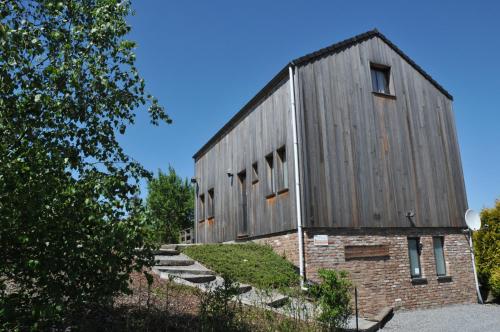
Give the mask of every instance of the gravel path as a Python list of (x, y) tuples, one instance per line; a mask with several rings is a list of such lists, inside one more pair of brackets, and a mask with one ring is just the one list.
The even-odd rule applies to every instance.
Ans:
[(467, 305), (456, 305), (433, 309), (422, 310), (402, 312), (396, 312), (394, 316), (385, 326), (381, 331), (440, 331), (438, 332), (453, 331), (475, 331), (486, 332), (493, 331), (497, 332), (500, 331), (500, 305), (486, 304), (488, 305), (471, 304)]

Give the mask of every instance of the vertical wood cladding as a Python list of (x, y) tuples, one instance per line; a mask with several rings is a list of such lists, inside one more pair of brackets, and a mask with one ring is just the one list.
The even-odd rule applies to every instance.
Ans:
[[(246, 176), (247, 204), (247, 234), (251, 237), (288, 230), (296, 228), (295, 207), (295, 195), (293, 186), (289, 185), (288, 191), (269, 197), (267, 190), (267, 165), (265, 157), (272, 153), (274, 157), (275, 168), (278, 158), (277, 150), (285, 146), (288, 160), (293, 160), (292, 152), (292, 142), (289, 88), (288, 80), (284, 80), (242, 120), (196, 161), (195, 168), (195, 173), (199, 183), (199, 194), (206, 194), (209, 189), (214, 188), (214, 219), (212, 223), (205, 221), (196, 223), (199, 242), (217, 242), (228, 241), (236, 239), (242, 224), (239, 219), (242, 218), (241, 189), (238, 177), (244, 171), (248, 174), (252, 174), (253, 178)], [(287, 183), (292, 185), (294, 172), (293, 163), (288, 162)], [(232, 173), (232, 177), (227, 176), (228, 172)], [(257, 173), (252, 167), (257, 166)]]
[[(465, 227), (463, 217), (467, 204), (451, 100), (391, 47), (379, 37), (372, 37), (333, 54), (303, 63), (296, 68), (295, 81), (298, 115), (300, 177), (302, 185), (304, 227), (362, 228), (409, 227)], [(247, 115), (228, 125), (227, 132), (216, 136), (216, 140), (196, 156), (195, 173), (199, 183), (199, 194), (204, 194), (205, 208), (208, 204), (208, 189), (214, 189), (214, 218), (196, 223), (199, 242), (219, 242), (237, 239), (243, 214), (238, 174), (245, 174), (247, 205), (247, 236), (253, 237), (296, 229), (294, 172), (289, 83), (282, 70), (276, 77), (284, 77)], [(276, 187), (281, 187), (285, 181), (277, 177), (283, 173), (279, 166), (286, 160), (288, 189), (269, 197), (268, 156), (272, 156)], [(371, 68), (383, 68), (388, 71), (390, 96), (373, 92)], [(279, 157), (277, 151), (284, 146), (286, 153), (285, 159)], [(406, 217), (411, 210), (414, 217)]]
[[(467, 206), (460, 156), (452, 110), (452, 102), (381, 39), (376, 37), (354, 45), (340, 52), (298, 67), (298, 92), (303, 144), (305, 227), (464, 227), (463, 216)], [(374, 64), (390, 67), (392, 97), (373, 93), (370, 67)], [(405, 216), (410, 211), (415, 211), (415, 216), (411, 220)]]

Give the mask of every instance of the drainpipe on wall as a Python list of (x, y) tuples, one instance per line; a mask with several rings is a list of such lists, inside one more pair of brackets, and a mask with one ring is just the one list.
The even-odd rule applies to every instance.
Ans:
[(292, 61), (289, 67), (290, 96), (291, 104), (292, 131), (293, 139), (293, 157), (294, 161), (296, 208), (297, 230), (298, 239), (299, 259), (300, 283), (301, 288), (304, 288), (305, 275), (304, 270), (304, 259), (303, 236), (302, 223), (301, 200), (300, 178), (299, 171), (298, 141), (297, 124), (297, 117), (295, 97), (294, 78), (294, 65)]
[(193, 225), (194, 239), (194, 243), (198, 243), (197, 233), (197, 223), (198, 219), (197, 215), (198, 199), (197, 201), (198, 191), (198, 185), (199, 187), (198, 181), (196, 177), (196, 160), (194, 170), (195, 175), (191, 180), (191, 184), (193, 185), (194, 197), (194, 218)]
[(198, 186), (198, 182), (194, 183), (194, 218), (193, 225), (194, 239), (194, 243), (198, 243), (198, 239), (197, 237), (198, 233), (197, 228), (197, 220), (198, 222), (197, 215), (197, 207), (198, 203), (197, 198)]

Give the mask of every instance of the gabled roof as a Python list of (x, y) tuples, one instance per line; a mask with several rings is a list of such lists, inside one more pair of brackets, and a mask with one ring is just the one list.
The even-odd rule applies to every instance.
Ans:
[(453, 96), (438, 83), (418, 65), (380, 32), (376, 29), (374, 29), (345, 40), (293, 60), (283, 67), (283, 69), (270, 81), (237, 113), (205, 144), (192, 156), (196, 160), (218, 141), (243, 118), (252, 111), (255, 105), (257, 104), (273, 91), (274, 88), (288, 76), (288, 70), (289, 66), (301, 66), (332, 54), (340, 52), (352, 46), (375, 37), (379, 38), (389, 46), (412, 66), (449, 99), (453, 100)]

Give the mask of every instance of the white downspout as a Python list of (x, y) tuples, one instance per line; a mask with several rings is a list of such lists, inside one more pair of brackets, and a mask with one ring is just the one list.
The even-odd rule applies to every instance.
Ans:
[[(197, 229), (198, 223), (198, 199), (197, 195), (198, 191), (198, 182), (195, 182), (194, 185), (194, 220), (193, 224), (194, 238), (194, 243), (198, 243), (198, 233)], [(196, 168), (195, 171), (196, 173)], [(195, 179), (196, 181), (196, 176)]]
[(300, 182), (299, 167), (298, 144), (297, 122), (297, 118), (294, 83), (293, 63), (289, 67), (289, 80), (290, 90), (291, 110), (292, 126), (294, 162), (296, 207), (297, 231), (299, 254), (300, 287), (304, 288), (305, 273), (304, 272), (304, 257), (303, 238), (302, 223), (301, 200), (301, 193)]
[(482, 296), (480, 291), (475, 262), (474, 252), (473, 241), (472, 236), (473, 238), (473, 233), (471, 229), (468, 230), (469, 234), (469, 243), (471, 255), (473, 270), (476, 288), (476, 289), (478, 300), (480, 304), (484, 304)]

